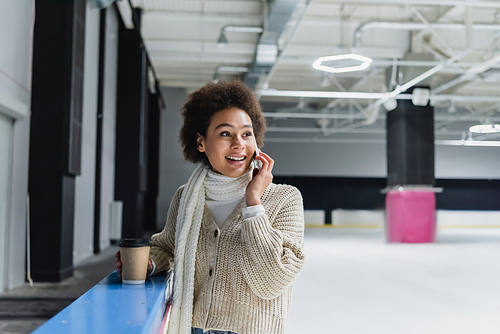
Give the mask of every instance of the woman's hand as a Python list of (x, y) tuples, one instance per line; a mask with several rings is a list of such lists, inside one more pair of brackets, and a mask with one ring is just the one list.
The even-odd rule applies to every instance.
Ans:
[(117, 251), (116, 255), (115, 253), (116, 261), (116, 270), (118, 273), (119, 277), (121, 277), (122, 271), (122, 263), (120, 257), (120, 251)]
[(261, 151), (259, 157), (258, 155), (255, 159), (262, 162), (262, 169), (253, 169), (253, 178), (251, 182), (247, 186), (245, 195), (246, 201), (247, 206), (261, 205), (260, 197), (267, 187), (272, 182), (273, 178), (272, 171), (274, 164), (274, 160), (272, 159), (266, 154)]
[[(121, 277), (122, 273), (122, 263), (120, 257), (120, 251), (117, 251), (116, 255), (115, 253), (116, 261), (116, 270), (118, 273), (119, 277)], [(148, 261), (147, 273), (148, 277), (151, 273), (153, 269), (153, 266), (152, 261), (150, 258)]]

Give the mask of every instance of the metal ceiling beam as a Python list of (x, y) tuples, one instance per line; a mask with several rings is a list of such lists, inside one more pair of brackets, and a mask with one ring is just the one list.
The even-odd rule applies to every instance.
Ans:
[(437, 94), (450, 88), (451, 88), (464, 81), (471, 80), (475, 78), (480, 74), (492, 68), (492, 66), (498, 64), (500, 61), (500, 55), (495, 57), (494, 57), (483, 63), (474, 66), (469, 68), (466, 73), (437, 87), (432, 89), (432, 93)]
[[(146, 9), (145, 10), (143, 17), (148, 20), (171, 20), (173, 19), (178, 20), (199, 22), (200, 20), (204, 20), (206, 22), (226, 22), (229, 20), (234, 19), (235, 14), (240, 16), (241, 12), (235, 13), (228, 12), (224, 13), (217, 12), (209, 13), (194, 12), (160, 11), (154, 11)], [(248, 25), (259, 24), (262, 19), (262, 16), (256, 13), (247, 13), (242, 16), (245, 22), (240, 24)]]
[[(265, 138), (265, 142), (272, 143), (312, 143), (316, 144), (320, 143), (347, 144), (386, 144), (386, 140), (378, 138), (370, 139), (348, 138), (299, 138), (293, 137), (295, 138)], [(464, 140), (434, 140), (435, 145), (446, 146), (465, 146), (488, 147), (500, 147), (500, 141), (486, 141)]]
[[(392, 66), (394, 62), (399, 67), (430, 67), (435, 66), (441, 63), (441, 61), (426, 61), (408, 60), (394, 59), (396, 60), (382, 59), (373, 59), (372, 66)], [(460, 66), (465, 67), (472, 67), (484, 64), (485, 63), (469, 62), (460, 62)], [(451, 64), (446, 66), (446, 68), (457, 68), (460, 67), (456, 64)], [(490, 68), (500, 68), (500, 64), (492, 64)]]
[[(341, 99), (367, 99), (371, 100), (376, 99), (382, 99), (388, 97), (391, 93), (379, 93), (357, 92), (340, 92), (318, 91), (295, 91), (273, 90), (262, 90), (257, 93), (264, 98), (264, 96), (271, 97), (301, 97), (318, 98)], [(471, 102), (500, 102), (500, 96), (474, 96), (452, 95), (444, 95), (430, 94), (430, 101), (448, 101)], [(393, 97), (395, 99), (408, 100), (412, 100), (412, 94), (400, 94)]]
[(404, 5), (439, 6), (461, 6), (466, 7), (489, 8), (500, 8), (500, 2), (496, 1), (478, 1), (456, 0), (357, 0), (353, 1), (327, 1), (333, 3), (342, 3), (347, 5), (380, 4)]
[[(315, 127), (267, 127), (266, 132), (281, 132), (304, 133), (322, 133), (326, 131), (321, 128)], [(349, 133), (368, 134), (385, 134), (387, 130), (383, 129), (368, 129), (362, 128), (364, 129), (354, 129)], [(327, 132), (330, 128), (326, 128)]]
[[(283, 112), (264, 112), (264, 117), (275, 118), (291, 118), (314, 119), (364, 119), (364, 117), (360, 115), (342, 114), (333, 114), (311, 113), (305, 113)], [(385, 119), (385, 117), (381, 117), (380, 119)]]
[(355, 99), (377, 99), (385, 97), (388, 93), (375, 93), (353, 92), (339, 92), (317, 91), (295, 91), (261, 90), (256, 93), (262, 97), (266, 96), (283, 97), (303, 97), (326, 98), (332, 98)]
[[(335, 128), (328, 128), (324, 129), (316, 127), (267, 127), (267, 133), (272, 132), (277, 132), (284, 133), (288, 132), (297, 133), (321, 133), (328, 132), (328, 130), (332, 130)], [(365, 128), (361, 128), (357, 129), (353, 129), (347, 133), (364, 134), (386, 134), (386, 129), (384, 128), (377, 129)], [(444, 136), (455, 135), (462, 135), (463, 131), (453, 131), (449, 130), (437, 132), (436, 135)]]
[[(366, 118), (359, 114), (351, 115), (353, 114), (336, 114), (314, 113), (305, 113), (283, 112), (264, 112), (264, 116), (270, 118), (291, 118), (314, 119), (352, 119), (354, 120), (363, 119)], [(459, 115), (455, 116), (439, 115), (435, 115), (434, 120), (437, 121), (468, 122), (478, 121), (479, 119), (483, 119), (487, 118), (492, 122), (496, 122), (500, 121), (500, 117), (492, 117), (485, 115), (474, 115)], [(378, 115), (376, 120), (385, 120), (385, 115)]]
[[(360, 47), (363, 33), (368, 30), (375, 29), (406, 30), (424, 30), (430, 28), (440, 30), (464, 30), (467, 28), (466, 24), (456, 23), (428, 23), (430, 24), (414, 22), (391, 22), (372, 21), (361, 24), (356, 30), (354, 34), (354, 47)], [(473, 30), (492, 31), (496, 31), (500, 30), (500, 25), (496, 24), (473, 24)], [(498, 2), (500, 9), (500, 2)]]

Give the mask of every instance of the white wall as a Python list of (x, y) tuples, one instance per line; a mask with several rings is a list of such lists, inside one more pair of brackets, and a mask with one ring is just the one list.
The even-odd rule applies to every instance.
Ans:
[(436, 178), (479, 179), (500, 179), (500, 147), (481, 147), (459, 146), (446, 146), (436, 145), (436, 151), (435, 172)]
[(24, 104), (29, 105), (31, 93), (32, 41), (32, 29), (34, 22), (34, 0), (0, 0), (0, 92)]
[(11, 110), (10, 117), (16, 117), (15, 123), (10, 119), (11, 142), (9, 156), (1, 156), (0, 159), (6, 161), (9, 166), (8, 172), (0, 172), (0, 178), (8, 180), (9, 195), (7, 199), (1, 200), (6, 207), (6, 242), (0, 241), (3, 247), (2, 254), (6, 259), (5, 265), (0, 265), (0, 274), (4, 282), (0, 287), (0, 293), (4, 289), (11, 289), (24, 284), (25, 275), (26, 235), (26, 201), (28, 185), (29, 130), (30, 124), (29, 112), (31, 96), (32, 32), (34, 21), (34, 0), (0, 0), (0, 113), (9, 111), (5, 109), (5, 104), (9, 104), (15, 110)]
[(386, 170), (386, 150), (385, 145), (377, 144), (340, 144), (312, 143), (287, 143), (265, 142), (265, 146), (261, 149), (271, 156), (275, 161), (273, 172), (274, 175), (290, 176), (331, 176), (354, 177), (385, 177), (387, 173)]
[(187, 98), (186, 93), (183, 89), (163, 88), (162, 93), (167, 106), (166, 110), (162, 110), (161, 119), (160, 152), (159, 193), (157, 203), (157, 218), (158, 216), (157, 228), (162, 229), (164, 225), (169, 205), (172, 198), (178, 187), (186, 183), (191, 174), (195, 168), (194, 164), (185, 161), (183, 155), (181, 146), (179, 140), (179, 134), (182, 124), (181, 108)]
[(82, 145), (82, 152), (81, 175), (77, 176), (75, 180), (75, 205), (73, 259), (73, 263), (77, 264), (91, 256), (93, 252), (94, 208), (95, 174), (96, 124), (96, 120), (98, 101), (99, 45), (100, 13), (99, 9), (94, 9), (88, 1), (87, 5), (86, 18), (84, 72), (83, 110)]
[(11, 153), (12, 151), (12, 134), (13, 130), (12, 123), (12, 119), (0, 113), (0, 291), (3, 291), (6, 287), (6, 270), (8, 261), (7, 257), (8, 251), (7, 245), (8, 239), (8, 228), (10, 196)]
[[(326, 176), (349, 177), (387, 177), (386, 148), (385, 144), (334, 144), (312, 143), (279, 143), (273, 142), (265, 144), (263, 151), (268, 153), (276, 161), (273, 174), (285, 176)], [(435, 178), (482, 179), (500, 179), (500, 147), (443, 146), (438, 144), (435, 149)]]
[(106, 30), (106, 42), (104, 88), (103, 130), (101, 184), (101, 206), (100, 229), (100, 246), (101, 250), (110, 246), (109, 234), (110, 226), (110, 206), (114, 198), (115, 168), (115, 140), (116, 132), (115, 128), (116, 122), (117, 70), (118, 58), (118, 29), (119, 17), (113, 5), (107, 9)]

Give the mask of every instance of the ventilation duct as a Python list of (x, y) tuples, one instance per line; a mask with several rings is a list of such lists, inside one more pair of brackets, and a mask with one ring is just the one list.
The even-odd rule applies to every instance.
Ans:
[(249, 70), (245, 78), (245, 83), (250, 87), (254, 89), (261, 76), (267, 76), (271, 70), (278, 57), (278, 40), (282, 34), (298, 5), (303, 3), (303, 0), (275, 0), (269, 2), (268, 17), (265, 19), (267, 23), (266, 28), (262, 35), (260, 36), (256, 51), (254, 62), (250, 65)]

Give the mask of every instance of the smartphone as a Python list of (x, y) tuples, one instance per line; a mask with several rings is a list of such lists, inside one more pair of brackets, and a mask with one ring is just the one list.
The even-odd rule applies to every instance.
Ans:
[[(254, 168), (262, 169), (262, 162), (254, 159), (253, 164), (254, 162)], [(256, 149), (255, 156), (260, 156), (260, 151), (257, 145), (256, 139), (255, 136), (253, 136), (255, 144)]]

